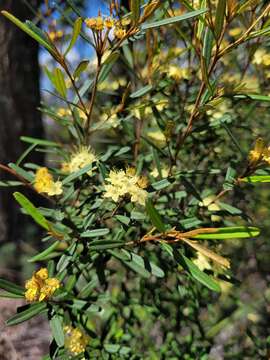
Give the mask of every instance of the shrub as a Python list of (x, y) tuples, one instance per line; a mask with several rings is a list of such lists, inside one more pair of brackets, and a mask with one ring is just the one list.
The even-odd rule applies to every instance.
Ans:
[[(259, 234), (246, 205), (240, 202), (257, 183), (269, 182), (270, 149), (258, 135), (259, 122), (253, 120), (254, 115), (264, 116), (263, 104), (270, 101), (264, 77), (268, 74), (270, 56), (263, 42), (269, 34), (269, 4), (259, 1), (180, 1), (147, 1), (131, 0), (131, 13), (124, 13), (116, 2), (111, 2), (108, 17), (98, 14), (93, 18), (77, 17), (73, 24), (73, 31), (65, 48), (58, 46), (58, 40), (65, 32), (49, 34), (29, 22), (23, 23), (7, 12), (2, 13), (46, 49), (54, 60), (54, 69), (45, 68), (57, 100), (50, 106), (43, 103), (41, 110), (62, 128), (57, 141), (22, 138), (30, 146), (20, 159), (36, 148), (48, 153), (50, 166), (42, 167), (38, 164), (13, 164), (9, 166), (17, 176), (22, 186), (26, 186), (46, 200), (47, 207), (39, 207), (18, 191), (13, 195), (25, 213), (44, 229), (44, 250), (29, 259), (40, 267), (26, 283), (24, 288), (4, 280), (0, 281), (5, 296), (26, 298), (27, 302), (6, 324), (15, 325), (41, 313), (45, 313), (50, 323), (53, 339), (47, 359), (127, 359), (207, 359), (215, 329), (205, 329), (200, 309), (218, 301), (219, 293), (235, 282), (229, 259), (236, 252), (232, 239), (254, 238)], [(94, 61), (82, 59), (73, 69), (66, 56), (80, 38), (95, 51)], [(70, 11), (78, 15), (80, 11), (69, 0)]]

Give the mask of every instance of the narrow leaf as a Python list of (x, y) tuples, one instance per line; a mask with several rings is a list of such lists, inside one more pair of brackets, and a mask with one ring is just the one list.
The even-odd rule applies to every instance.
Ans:
[(12, 22), (31, 37), (34, 39), (48, 50), (51, 54), (55, 56), (56, 54), (54, 49), (48, 41), (47, 41), (36, 32), (35, 32), (25, 24), (18, 19), (14, 16), (8, 12), (3, 10), (1, 13)]
[(63, 327), (61, 319), (58, 315), (54, 315), (52, 319), (50, 321), (50, 327), (52, 331), (53, 338), (54, 338), (58, 346), (60, 347), (64, 346), (64, 336)]
[(199, 9), (201, 10), (197, 10), (190, 12), (189, 12), (183, 15), (172, 17), (161, 20), (155, 22), (144, 24), (142, 26), (142, 30), (159, 27), (161, 26), (168, 25), (181, 21), (195, 17), (204, 13), (208, 11), (208, 9)]
[(202, 239), (222, 239), (243, 238), (250, 238), (255, 237), (259, 235), (260, 231), (258, 228), (254, 227), (248, 227), (240, 226), (238, 227), (213, 228), (197, 229), (196, 231), (197, 233), (193, 235), (192, 231), (188, 233), (184, 233), (189, 237), (191, 238)]
[(35, 262), (44, 260), (48, 258), (48, 254), (49, 255), (56, 249), (57, 249), (60, 244), (60, 241), (56, 241), (49, 247), (43, 251), (33, 257), (28, 260), (28, 262)]
[(10, 293), (17, 295), (24, 296), (24, 292), (25, 292), (23, 288), (22, 287), (12, 283), (12, 282), (0, 278), (0, 289), (2, 289)]
[(20, 312), (15, 315), (6, 321), (6, 324), (9, 326), (17, 325), (18, 324), (28, 320), (39, 314), (44, 312), (45, 309), (46, 311), (47, 304), (44, 302), (40, 303), (37, 303), (27, 306), (27, 309)]
[(165, 232), (166, 231), (166, 227), (161, 218), (158, 212), (155, 208), (151, 200), (152, 199), (147, 199), (146, 204), (146, 211), (152, 223), (156, 228), (157, 230), (161, 232)]
[(195, 279), (200, 282), (211, 290), (216, 292), (220, 292), (222, 290), (221, 289), (218, 283), (214, 281), (211, 277), (202, 271), (189, 259), (183, 255), (179, 253), (180, 256), (182, 260), (181, 263), (182, 265), (191, 275)]
[(80, 17), (75, 20), (73, 30), (72, 37), (68, 47), (65, 52), (64, 55), (65, 57), (68, 53), (72, 48), (75, 44), (80, 33), (82, 25), (82, 18)]
[(215, 33), (218, 40), (222, 31), (224, 22), (226, 7), (226, 0), (219, 0), (218, 3), (216, 12), (215, 23)]
[(45, 218), (33, 204), (22, 194), (18, 192), (15, 192), (13, 195), (16, 200), (26, 212), (26, 213), (32, 217), (34, 221), (42, 227), (47, 230), (51, 229), (50, 228), (49, 224)]

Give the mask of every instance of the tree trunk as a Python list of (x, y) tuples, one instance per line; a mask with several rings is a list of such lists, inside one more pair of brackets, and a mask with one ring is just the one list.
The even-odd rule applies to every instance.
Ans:
[[(43, 130), (40, 112), (37, 109), (40, 103), (38, 49), (37, 43), (8, 20), (1, 15), (0, 18), (0, 163), (7, 164), (10, 162), (15, 162), (24, 150), (25, 146), (20, 140), (20, 136), (24, 135), (36, 137), (42, 137)], [(0, 245), (2, 241), (14, 242), (19, 242), (22, 227), (20, 225), (21, 220), (18, 214), (18, 207), (12, 197), (12, 191), (0, 188)], [(31, 19), (33, 15), (22, 0), (1, 0), (1, 10), (7, 10), (21, 20)], [(43, 157), (37, 153), (33, 153), (27, 160), (38, 162), (42, 162)], [(39, 0), (32, 0), (31, 5), (37, 9)], [(7, 179), (7, 175), (1, 171), (1, 179)]]

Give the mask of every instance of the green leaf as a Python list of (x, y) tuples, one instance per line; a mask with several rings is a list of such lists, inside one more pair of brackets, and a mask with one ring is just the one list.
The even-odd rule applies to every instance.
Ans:
[(71, 182), (77, 178), (81, 176), (91, 170), (93, 165), (92, 164), (88, 164), (81, 169), (71, 174), (65, 178), (62, 182), (63, 185), (65, 185)]
[(129, 96), (132, 98), (137, 98), (142, 96), (146, 94), (151, 91), (153, 87), (152, 86), (150, 83), (149, 85), (147, 85), (134, 92)]
[(225, 17), (226, 7), (226, 0), (219, 0), (218, 3), (216, 12), (215, 23), (215, 33), (218, 40), (222, 31)]
[(21, 136), (20, 139), (24, 142), (32, 144), (41, 146), (54, 147), (60, 147), (63, 146), (55, 142), (42, 139), (35, 138), (31, 137)]
[(115, 218), (122, 223), (126, 225), (129, 225), (130, 221), (130, 218), (126, 216), (122, 215), (115, 215)]
[(19, 175), (25, 179), (29, 182), (32, 182), (34, 179), (33, 175), (31, 174), (27, 171), (20, 167), (15, 164), (11, 163), (9, 163), (8, 166), (12, 169)]
[(41, 30), (37, 31), (33, 31), (33, 26), (29, 27), (29, 23), (28, 22), (28, 26), (22, 22), (14, 16), (8, 12), (3, 10), (1, 13), (12, 22), (31, 37), (36, 40), (36, 41), (47, 49), (54, 57), (57, 55), (54, 48), (52, 46), (49, 42), (50, 41), (45, 40), (44, 36), (41, 36)]
[(64, 346), (64, 334), (63, 329), (62, 320), (58, 315), (54, 315), (50, 321), (50, 327), (52, 331), (53, 338), (54, 338), (58, 346), (60, 347)]
[(26, 291), (22, 287), (12, 283), (12, 282), (0, 278), (0, 289), (2, 289), (8, 292), (19, 296), (23, 296), (24, 298), (24, 292)]
[(92, 241), (89, 245), (89, 249), (97, 251), (102, 250), (117, 248), (122, 247), (126, 244), (124, 242), (115, 240), (106, 239), (104, 240), (98, 240)]
[(0, 298), (18, 299), (20, 299), (24, 298), (24, 295), (19, 295), (12, 293), (8, 292), (4, 291), (6, 292), (0, 292)]
[(108, 252), (121, 261), (128, 267), (139, 274), (141, 276), (145, 278), (150, 278), (151, 274), (155, 276), (160, 278), (164, 277), (164, 271), (152, 262), (149, 262), (147, 258), (144, 258), (135, 253), (127, 251), (123, 249), (119, 251), (112, 250), (108, 250)]
[(45, 218), (33, 204), (22, 194), (18, 192), (15, 192), (13, 195), (16, 200), (26, 212), (26, 213), (32, 217), (34, 221), (42, 227), (47, 230), (51, 229), (50, 228), (49, 224)]
[(152, 187), (156, 190), (160, 190), (165, 188), (171, 185), (171, 183), (166, 179), (162, 179), (164, 180), (161, 180), (157, 182), (151, 184)]
[(186, 13), (186, 14), (174, 17), (167, 18), (165, 19), (150, 23), (143, 24), (142, 26), (142, 30), (159, 27), (161, 26), (168, 25), (181, 21), (195, 17), (204, 13), (208, 11), (208, 9), (199, 9), (201, 10), (197, 10), (190, 12)]
[(110, 230), (107, 228), (104, 228), (100, 229), (88, 230), (82, 233), (81, 236), (83, 238), (88, 238), (104, 236), (108, 234), (109, 234)]
[(212, 52), (214, 36), (212, 30), (208, 27), (207, 27), (204, 35), (203, 46), (203, 56), (205, 60), (206, 69), (208, 70), (209, 65), (210, 63)]
[(90, 61), (88, 60), (84, 60), (82, 61), (81, 61), (75, 70), (73, 75), (74, 79), (79, 78), (79, 76), (80, 76), (82, 72), (84, 72), (88, 66)]
[(263, 183), (267, 182), (266, 183), (270, 182), (270, 175), (253, 175), (255, 176), (250, 176), (243, 178), (241, 178), (242, 183), (243, 182), (254, 183)]
[(259, 101), (263, 101), (270, 102), (270, 96), (255, 94), (240, 94), (232, 96), (237, 99), (243, 99)]
[(75, 44), (80, 33), (82, 25), (82, 21), (83, 21), (81, 17), (80, 17), (75, 20), (73, 30), (72, 37), (67, 49), (66, 50), (64, 54), (65, 57), (72, 48)]
[(66, 84), (65, 83), (64, 76), (61, 70), (62, 69), (60, 69), (56, 67), (54, 70), (54, 81), (53, 83), (56, 89), (60, 95), (64, 98), (66, 98), (67, 92)]
[(49, 255), (59, 246), (60, 242), (61, 241), (56, 241), (50, 246), (46, 249), (33, 257), (28, 260), (28, 262), (35, 262), (44, 260), (48, 258), (48, 254)]
[(198, 281), (211, 290), (216, 292), (220, 292), (221, 290), (219, 284), (214, 281), (211, 277), (202, 271), (189, 259), (180, 253), (179, 254), (182, 260), (181, 265), (190, 273), (192, 277)]
[(131, 14), (133, 22), (135, 25), (137, 24), (140, 17), (140, 0), (132, 0), (130, 1), (131, 7), (130, 5), (131, 10)]
[[(40, 302), (42, 303), (36, 303), (29, 305), (25, 306), (28, 308), (25, 310), (21, 311), (6, 321), (7, 326), (11, 326), (19, 324), (32, 318), (37, 315), (38, 315), (42, 313), (46, 310), (47, 306), (48, 305), (44, 302)], [(18, 308), (18, 310), (21, 310), (21, 308)], [(24, 308), (26, 307), (21, 307)]]
[(116, 62), (118, 59), (120, 55), (119, 52), (113, 52), (105, 61), (103, 65), (102, 66), (99, 76), (98, 82), (100, 83), (104, 81), (108, 76), (113, 66)]
[(152, 223), (156, 228), (158, 231), (162, 232), (162, 233), (166, 231), (166, 227), (161, 218), (159, 214), (155, 208), (151, 200), (152, 199), (147, 199), (145, 208), (148, 215), (149, 216)]
[(228, 227), (213, 229), (213, 232), (205, 233), (198, 234), (194, 236), (191, 236), (191, 238), (202, 239), (224, 239), (245, 238), (252, 238), (257, 236), (260, 234), (260, 230), (258, 228), (254, 227), (248, 227), (240, 226), (238, 227)]

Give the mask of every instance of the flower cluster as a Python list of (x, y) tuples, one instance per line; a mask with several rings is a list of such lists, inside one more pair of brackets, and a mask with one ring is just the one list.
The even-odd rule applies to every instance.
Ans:
[(71, 326), (66, 326), (64, 327), (65, 339), (65, 347), (68, 351), (74, 355), (78, 355), (84, 352), (88, 343), (89, 343), (90, 337), (83, 332), (78, 328), (74, 328)]
[[(59, 108), (57, 112), (57, 115), (61, 117), (71, 117), (72, 115), (72, 113), (70, 109), (60, 108)], [(79, 108), (77, 108), (78, 114), (80, 118), (84, 121), (86, 121), (87, 120), (87, 116), (83, 110)]]
[(110, 170), (109, 176), (106, 180), (109, 184), (104, 185), (105, 191), (104, 198), (111, 198), (113, 201), (118, 202), (120, 198), (127, 195), (130, 196), (132, 202), (137, 203), (141, 205), (145, 205), (145, 202), (147, 198), (147, 191), (143, 189), (147, 188), (147, 179), (142, 176), (140, 177), (135, 174), (135, 168), (129, 168), (125, 170), (127, 171), (122, 170), (118, 171)]
[(48, 34), (49, 37), (52, 42), (56, 41), (62, 38), (64, 34), (62, 30), (57, 30), (59, 31), (50, 31)]
[(262, 162), (265, 162), (270, 165), (270, 147), (267, 147), (264, 142), (263, 139), (259, 138), (260, 139), (257, 139), (254, 149), (249, 152), (249, 161), (251, 165), (255, 166)]
[(26, 290), (25, 295), (26, 300), (30, 302), (39, 301), (39, 302), (50, 299), (54, 293), (60, 286), (60, 281), (56, 278), (49, 278), (48, 274), (48, 270), (45, 268), (41, 268), (41, 269), (34, 273), (31, 279), (27, 280), (25, 286)]
[(45, 193), (49, 195), (50, 196), (61, 195), (63, 191), (62, 187), (62, 183), (59, 181), (54, 182), (52, 175), (51, 175), (46, 167), (42, 167), (37, 170), (35, 177), (34, 183), (34, 187), (38, 193)]
[[(62, 171), (69, 173), (72, 173), (78, 171), (84, 167), (88, 165), (93, 164), (93, 162), (97, 161), (97, 157), (96, 156), (93, 152), (90, 147), (85, 146), (81, 146), (78, 150), (72, 154), (69, 162), (65, 163), (62, 164)], [(92, 170), (90, 170), (86, 173), (90, 176), (92, 175)]]
[(270, 66), (270, 55), (266, 50), (261, 48), (256, 51), (253, 58), (253, 63), (257, 65), (259, 65)]
[(85, 23), (87, 27), (94, 31), (101, 31), (105, 30), (110, 31), (112, 28), (114, 32), (114, 36), (119, 39), (123, 38), (126, 34), (126, 29), (124, 28), (130, 21), (129, 19), (125, 19), (120, 22), (113, 19), (114, 18), (108, 17), (104, 19), (102, 16), (99, 16), (95, 18), (89, 18), (85, 19)]

